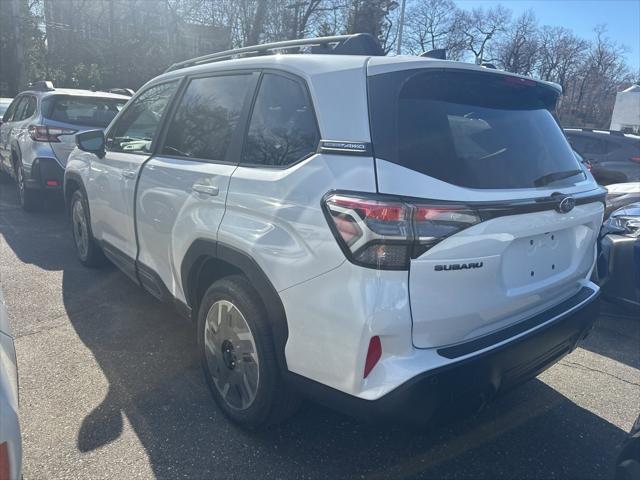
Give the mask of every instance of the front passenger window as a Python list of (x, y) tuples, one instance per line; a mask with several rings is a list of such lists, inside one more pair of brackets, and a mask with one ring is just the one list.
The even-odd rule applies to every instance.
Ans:
[(251, 165), (286, 166), (295, 163), (316, 151), (319, 137), (314, 114), (309, 97), (300, 82), (283, 76), (272, 74), (265, 74), (262, 80), (252, 115), (243, 155), (242, 163)]
[(127, 106), (118, 120), (109, 133), (107, 139), (106, 146), (111, 151), (130, 153), (147, 154), (151, 152), (151, 146), (160, 124), (162, 116), (178, 86), (178, 80), (151, 87), (135, 99), (131, 104)]

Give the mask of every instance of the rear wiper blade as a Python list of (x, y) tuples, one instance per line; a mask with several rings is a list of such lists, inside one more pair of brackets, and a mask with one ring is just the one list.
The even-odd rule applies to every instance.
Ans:
[(533, 182), (536, 187), (544, 186), (556, 181), (578, 175), (579, 174), (583, 174), (583, 170), (570, 170), (568, 171), (564, 171), (556, 172), (544, 175), (540, 177)]

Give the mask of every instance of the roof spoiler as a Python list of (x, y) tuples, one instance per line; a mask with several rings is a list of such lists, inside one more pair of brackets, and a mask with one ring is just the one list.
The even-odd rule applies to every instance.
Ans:
[(421, 54), (420, 57), (430, 58), (435, 59), (446, 60), (447, 55), (446, 54), (446, 49), (432, 49)]
[(121, 95), (131, 97), (135, 94), (135, 90), (128, 88), (109, 88), (111, 89), (102, 90), (108, 93), (118, 94)]

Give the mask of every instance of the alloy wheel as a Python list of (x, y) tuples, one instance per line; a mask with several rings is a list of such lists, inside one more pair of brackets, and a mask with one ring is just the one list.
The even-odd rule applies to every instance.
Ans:
[(25, 196), (25, 185), (23, 173), (22, 166), (18, 164), (16, 170), (17, 187), (17, 191), (19, 198), (20, 204), (24, 206)]
[(237, 410), (245, 410), (252, 405), (256, 397), (259, 379), (259, 361), (255, 341), (250, 328), (244, 316), (232, 302), (225, 300), (221, 300), (214, 303), (209, 310), (205, 321), (204, 334), (205, 354), (209, 372), (215, 386), (224, 402), (231, 408)]
[(87, 257), (89, 245), (88, 230), (87, 221), (82, 201), (78, 199), (74, 202), (72, 210), (73, 233), (74, 239), (79, 255), (83, 260)]

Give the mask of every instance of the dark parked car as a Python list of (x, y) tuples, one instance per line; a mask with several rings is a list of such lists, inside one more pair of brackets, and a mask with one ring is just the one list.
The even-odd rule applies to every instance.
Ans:
[(640, 415), (631, 430), (628, 438), (624, 444), (621, 452), (619, 456), (616, 472), (615, 480), (640, 480)]
[(627, 308), (632, 312), (640, 312), (640, 202), (627, 205), (614, 211), (602, 226), (599, 245), (599, 254), (597, 268), (599, 282), (603, 296), (608, 299)]
[(629, 183), (611, 184), (606, 186), (607, 192), (604, 218), (607, 219), (612, 212), (626, 205), (638, 202), (640, 202), (640, 182), (627, 182)]
[(583, 158), (590, 167), (591, 172), (598, 183), (602, 185), (608, 185), (614, 183), (620, 183), (640, 181), (640, 136), (616, 131), (597, 130), (582, 128), (566, 128), (564, 130), (567, 138), (572, 146)]

